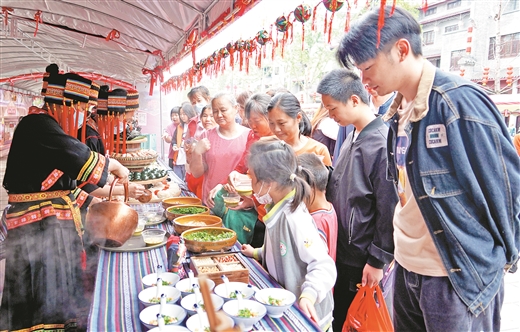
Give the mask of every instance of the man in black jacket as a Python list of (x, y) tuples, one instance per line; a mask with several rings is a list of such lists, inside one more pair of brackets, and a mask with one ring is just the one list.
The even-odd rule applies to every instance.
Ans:
[(340, 331), (344, 322), (349, 307), (356, 293), (358, 284), (373, 286), (379, 283), (383, 276), (383, 267), (393, 259), (393, 212), (399, 197), (392, 182), (386, 180), (387, 154), (386, 144), (388, 128), (381, 119), (374, 114), (370, 107), (368, 94), (358, 75), (346, 69), (336, 69), (326, 75), (320, 83), (317, 90), (322, 96), (322, 102), (329, 111), (329, 116), (342, 126), (353, 125), (355, 129), (347, 138), (341, 148), (336, 165), (327, 188), (327, 197), (332, 203), (337, 213), (338, 221), (338, 235), (336, 264), (338, 275), (334, 291), (334, 314), (333, 330)]

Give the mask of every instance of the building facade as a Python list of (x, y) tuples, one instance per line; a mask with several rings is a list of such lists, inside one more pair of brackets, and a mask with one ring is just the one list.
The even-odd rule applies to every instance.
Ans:
[[(459, 74), (483, 86), (492, 94), (520, 94), (519, 78), (520, 74), (520, 0), (441, 0), (439, 1), (429, 1), (426, 11), (420, 11), (419, 18), (423, 31), (423, 56), (443, 70)], [(495, 86), (495, 82), (499, 82), (499, 86)]]

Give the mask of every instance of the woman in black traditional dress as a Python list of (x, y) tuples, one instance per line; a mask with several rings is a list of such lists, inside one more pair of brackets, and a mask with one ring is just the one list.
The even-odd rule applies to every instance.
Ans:
[[(48, 83), (45, 93), (46, 106), (42, 108), (31, 107), (28, 115), (23, 118), (15, 130), (8, 158), (3, 185), (9, 195), (9, 207), (6, 214), (7, 234), (5, 241), (6, 274), (2, 303), (0, 309), (0, 330), (34, 329), (39, 330), (77, 330), (77, 317), (88, 309), (88, 303), (84, 303), (83, 287), (81, 282), (85, 256), (82, 244), (82, 225), (76, 197), (72, 192), (76, 191), (76, 181), (86, 181), (101, 187), (106, 183), (109, 171), (124, 182), (128, 181), (128, 170), (115, 160), (110, 160), (90, 149), (75, 138), (77, 131), (77, 122), (75, 118), (79, 112), (84, 112), (91, 82), (75, 74), (59, 75), (57, 66), (49, 69), (50, 75), (45, 79)], [(89, 197), (84, 204), (91, 203)], [(63, 106), (67, 102), (71, 107)]]

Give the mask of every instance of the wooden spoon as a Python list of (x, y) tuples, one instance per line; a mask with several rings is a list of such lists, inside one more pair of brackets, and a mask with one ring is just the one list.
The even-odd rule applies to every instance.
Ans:
[(210, 332), (231, 332), (240, 331), (240, 328), (236, 326), (232, 327), (227, 324), (227, 320), (221, 318), (224, 313), (220, 312), (216, 314), (212, 301), (208, 282), (207, 277), (203, 275), (199, 275), (199, 284), (203, 299), (210, 326)]

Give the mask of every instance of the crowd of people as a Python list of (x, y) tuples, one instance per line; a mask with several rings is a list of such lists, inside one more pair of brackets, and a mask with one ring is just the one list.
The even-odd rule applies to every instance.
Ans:
[[(299, 307), (325, 331), (342, 331), (349, 307), (360, 285), (374, 287), (380, 283), (388, 265), (395, 262), (392, 310), (395, 331), (500, 331), (500, 312), (503, 301), (504, 273), (516, 271), (520, 244), (520, 160), (499, 111), (482, 90), (467, 80), (438, 70), (421, 56), (421, 25), (403, 8), (384, 7), (384, 27), (380, 30), (380, 10), (369, 12), (343, 36), (336, 55), (344, 68), (333, 70), (323, 77), (317, 88), (323, 104), (311, 121), (304, 112), (297, 97), (285, 89), (256, 93), (245, 91), (236, 97), (227, 91), (212, 95), (203, 85), (191, 88), (184, 103), (170, 111), (172, 123), (164, 130), (163, 138), (169, 145), (169, 167), (215, 214), (230, 213), (223, 221), (243, 237), (242, 254), (259, 260), (273, 278), (297, 296)], [(106, 158), (97, 144), (85, 145), (82, 134), (71, 136), (66, 120), (87, 114), (90, 96), (67, 92), (79, 83), (94, 91), (93, 83), (74, 74), (58, 74), (56, 68), (48, 68), (44, 108), (32, 108), (15, 130), (4, 180), (10, 203), (3, 216), (2, 235), (7, 274), (0, 314), (0, 329), (14, 330), (53, 323), (61, 329), (78, 326), (74, 320), (84, 306), (80, 284), (85, 246), (82, 239), (80, 206), (97, 203), (90, 196), (111, 181), (109, 172), (127, 182), (128, 170), (115, 160)], [(244, 195), (237, 207), (217, 208), (223, 193), (235, 193), (243, 182), (251, 185), (253, 195)], [(78, 186), (91, 195), (83, 201), (77, 193)], [(133, 196), (138, 196), (144, 188), (134, 187)], [(97, 137), (94, 123), (89, 137)], [(108, 91), (98, 89), (100, 96)]]
[[(238, 97), (247, 101), (239, 104), (231, 94), (219, 94), (210, 100), (217, 127), (197, 137), (188, 163), (194, 178), (204, 177), (201, 200), (212, 208), (219, 193), (236, 191), (236, 184), (251, 178), (254, 195), (242, 199), (235, 211), (255, 209), (258, 221), (265, 228), (255, 227), (255, 232), (263, 232), (262, 243), (244, 244), (243, 253), (259, 260), (280, 283), (299, 297), (300, 306), (325, 329), (341, 330), (348, 310), (360, 284), (374, 286), (380, 283), (386, 267), (395, 259), (395, 284), (391, 306), (395, 330), (499, 330), (504, 273), (516, 269), (519, 245), (520, 181), (519, 159), (500, 114), (484, 92), (469, 82), (437, 70), (421, 56), (421, 30), (418, 22), (400, 7), (391, 15), (389, 6), (385, 11), (385, 27), (378, 31), (379, 11), (369, 13), (343, 37), (337, 55), (344, 69), (336, 69), (324, 76), (316, 91), (322, 95), (322, 105), (311, 122), (294, 95), (287, 91), (245, 92)], [(333, 288), (333, 307), (328, 303)], [(331, 259), (336, 268), (331, 270)]]

